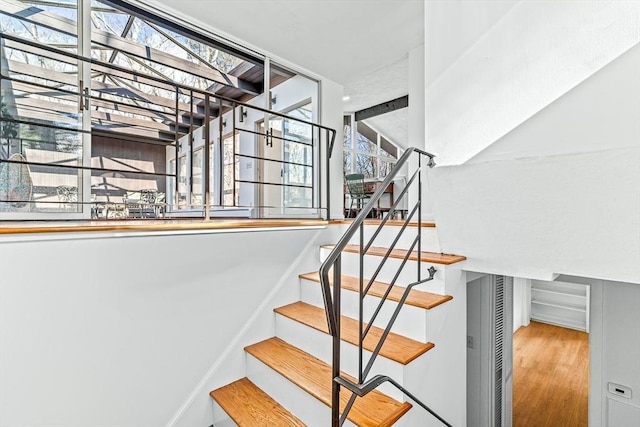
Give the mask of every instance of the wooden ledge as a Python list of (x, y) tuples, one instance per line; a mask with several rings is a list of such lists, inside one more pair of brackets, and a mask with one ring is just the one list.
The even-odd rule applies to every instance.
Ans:
[[(343, 220), (331, 220), (329, 223), (332, 225), (351, 225), (353, 222), (353, 220), (345, 219)], [(400, 227), (404, 225), (404, 220), (388, 220), (385, 225), (392, 226)], [(378, 226), (383, 220), (376, 219), (368, 219), (364, 221), (364, 225)], [(432, 221), (422, 221), (421, 226), (423, 227), (432, 228), (436, 227), (436, 223)], [(407, 224), (408, 227), (418, 227), (418, 221), (412, 221)]]
[(21, 222), (17, 223), (5, 222), (0, 222), (0, 235), (17, 235), (45, 233), (108, 232), (170, 232), (220, 230), (235, 229), (278, 228), (303, 227), (325, 227), (329, 223), (324, 220), (223, 220), (215, 219), (210, 221), (200, 220), (134, 220), (112, 221), (96, 221), (42, 222)]

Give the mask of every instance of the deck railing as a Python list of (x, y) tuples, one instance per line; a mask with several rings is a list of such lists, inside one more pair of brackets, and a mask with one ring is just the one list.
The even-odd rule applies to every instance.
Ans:
[[(177, 83), (152, 73), (143, 73), (8, 34), (2, 33), (0, 39), (2, 106), (0, 117), (0, 219), (113, 219), (137, 217), (200, 217), (245, 215), (253, 218), (310, 217), (329, 219), (330, 205), (329, 160), (336, 137), (335, 130), (294, 115), (296, 110), (286, 114)], [(8, 60), (5, 54), (9, 49), (30, 61)], [(91, 72), (91, 82), (82, 82), (83, 69)], [(139, 196), (155, 192), (150, 199)], [(48, 64), (47, 68), (29, 63)]]

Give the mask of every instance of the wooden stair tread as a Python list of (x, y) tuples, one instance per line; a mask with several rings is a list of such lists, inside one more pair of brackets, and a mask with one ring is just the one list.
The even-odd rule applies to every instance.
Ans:
[[(405, 302), (406, 304), (420, 308), (431, 309), (452, 299), (453, 297), (449, 295), (441, 295), (419, 290), (412, 289), (409, 294)], [(341, 275), (341, 287), (350, 291), (359, 292), (359, 279), (353, 276)], [(382, 282), (374, 281), (367, 295), (378, 297), (382, 297), (388, 288), (389, 284)], [(394, 286), (388, 296), (388, 300), (399, 302), (405, 290), (405, 287)], [(299, 275), (300, 278), (319, 283), (320, 282), (319, 271)], [(333, 279), (330, 274), (330, 280), (332, 284)]]
[(305, 424), (283, 407), (276, 401), (253, 383), (247, 378), (243, 378), (213, 391), (209, 394), (231, 418), (239, 427), (256, 427), (269, 426), (278, 427), (282, 426), (301, 427), (305, 427)]
[[(433, 343), (423, 343), (391, 332), (388, 336), (380, 351), (381, 356), (405, 365), (409, 363), (434, 347)], [(321, 308), (301, 302), (298, 302), (274, 309), (275, 312), (324, 333), (328, 335), (328, 329), (325, 310)], [(359, 326), (357, 320), (341, 315), (341, 339), (354, 345), (358, 345)], [(374, 351), (384, 330), (374, 326), (368, 333), (363, 346), (368, 351)]]
[[(331, 406), (331, 390), (332, 382), (331, 367), (322, 361), (276, 337), (274, 337), (244, 348), (247, 352), (270, 367), (329, 407)], [(361, 398), (357, 398), (348, 416), (348, 420), (361, 427), (386, 426), (391, 426), (413, 406), (407, 402), (401, 403), (375, 390)], [(343, 388), (340, 397), (341, 411), (345, 406), (351, 394)], [(353, 378), (342, 374), (353, 381)]]
[[(449, 265), (466, 260), (466, 257), (462, 256), (422, 251), (421, 258), (423, 262), (438, 264)], [(367, 251), (367, 255), (380, 256), (384, 256), (389, 248), (373, 246)], [(403, 259), (408, 251), (405, 249), (393, 249), (389, 256), (391, 258)], [(345, 247), (344, 252), (356, 253), (360, 253), (360, 246), (355, 244), (350, 244)], [(418, 256), (417, 251), (414, 250), (409, 256), (409, 260), (418, 261)], [(323, 245), (322, 248), (333, 249), (335, 245)]]

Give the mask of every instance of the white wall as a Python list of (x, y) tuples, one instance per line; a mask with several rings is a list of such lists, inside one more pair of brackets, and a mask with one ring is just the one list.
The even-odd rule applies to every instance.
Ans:
[[(344, 217), (343, 174), (343, 143), (344, 139), (343, 130), (343, 114), (344, 112), (342, 99), (343, 93), (343, 86), (332, 81), (325, 79), (321, 82), (320, 88), (321, 90), (321, 106), (320, 108), (322, 124), (336, 130), (336, 134), (335, 143), (330, 161), (330, 202), (331, 210), (330, 214), (332, 219), (339, 219)], [(322, 188), (323, 200), (326, 196), (327, 186), (325, 182), (321, 182)], [(324, 160), (321, 163), (324, 172)]]
[[(424, 149), (425, 147), (425, 91), (425, 44), (413, 49), (409, 52), (409, 121), (408, 125), (409, 137), (409, 146)], [(429, 220), (433, 220), (433, 210), (431, 193), (428, 185), (424, 185), (422, 195), (423, 204), (422, 209), (422, 219)], [(409, 161), (408, 165), (403, 173), (409, 180), (411, 172), (417, 170), (418, 162), (417, 156), (414, 155)], [(417, 191), (409, 191), (408, 202), (407, 206), (412, 207), (417, 203)], [(428, 184), (425, 176), (425, 183)], [(436, 163), (440, 160), (436, 158)], [(417, 187), (417, 182), (413, 185)]]
[(514, 332), (521, 327), (529, 325), (531, 316), (531, 280), (522, 278), (515, 277), (513, 281), (513, 332)]
[(491, 425), (491, 418), (488, 406), (488, 397), (491, 391), (490, 370), (489, 366), (491, 355), (490, 337), (491, 333), (490, 327), (491, 323), (490, 314), (485, 308), (491, 306), (491, 297), (490, 288), (492, 280), (491, 276), (486, 275), (467, 283), (467, 340), (472, 339), (472, 344), (467, 343), (467, 387), (466, 391), (467, 401), (467, 414), (466, 419), (467, 427), (478, 427)]
[[(484, 1), (469, 2), (427, 2), (425, 6), (427, 19), (426, 64), (435, 63), (435, 69), (427, 67), (427, 150), (438, 154), (441, 166), (463, 163), (544, 108), (640, 41), (640, 3), (619, 1), (521, 1), (507, 3)], [(451, 63), (454, 53), (446, 53), (447, 49), (465, 49), (471, 36), (478, 40)], [(441, 22), (451, 26), (446, 31), (441, 23), (429, 30), (429, 20)], [(479, 9), (487, 12), (475, 14)]]
[[(82, 239), (8, 242), (5, 236), (0, 244), (0, 370), (0, 423), (1, 427), (60, 425), (71, 427), (102, 426), (161, 426), (184, 418), (189, 426), (208, 426), (212, 418), (207, 388), (244, 375), (244, 364), (234, 364), (228, 360), (243, 360), (239, 339), (265, 338), (274, 334), (273, 315), (265, 305), (271, 302), (296, 300), (298, 291), (297, 268), (309, 268), (310, 259), (317, 259), (317, 245), (323, 230), (303, 230), (127, 237), (114, 233), (110, 239), (98, 234)], [(247, 327), (252, 331), (249, 338), (242, 333)]]
[(431, 187), (436, 199), (434, 209), (441, 249), (444, 253), (457, 253), (467, 256), (465, 268), (469, 270), (545, 280), (551, 280), (559, 273), (636, 283), (640, 283), (640, 185), (640, 148), (624, 149), (553, 157), (435, 168), (431, 175)]
[(468, 163), (476, 163), (517, 158), (560, 155), (564, 154), (633, 147), (640, 145), (640, 43), (639, 43), (535, 115), (531, 120), (518, 127), (472, 158)]
[[(550, 280), (560, 273), (611, 280), (640, 283), (640, 122), (640, 46), (636, 46), (501, 139), (478, 163), (436, 168), (430, 173), (430, 186), (435, 197), (434, 208), (442, 251), (467, 255), (467, 268), (474, 271), (494, 272), (520, 277)], [(596, 111), (596, 116), (591, 115), (589, 105)]]
[[(595, 417), (589, 421), (592, 426), (603, 425), (611, 427), (617, 426), (636, 425), (640, 422), (640, 310), (640, 286), (633, 284), (602, 281), (602, 296), (600, 309), (602, 310), (601, 341), (596, 344), (592, 335), (590, 343), (593, 349), (600, 352), (602, 371), (595, 371), (592, 366), (591, 392), (596, 393), (601, 389), (601, 420)], [(631, 388), (631, 399), (626, 399), (608, 392), (607, 385), (610, 381)]]
[(489, 30), (512, 8), (519, 2), (511, 0), (480, 1), (476, 0), (428, 0), (425, 7), (425, 35), (428, 47), (426, 67), (427, 81), (433, 82), (459, 59), (467, 50), (471, 49), (485, 33)]

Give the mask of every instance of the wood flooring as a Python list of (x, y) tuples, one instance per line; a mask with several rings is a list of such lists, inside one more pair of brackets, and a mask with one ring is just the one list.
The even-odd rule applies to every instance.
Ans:
[(588, 423), (589, 350), (588, 337), (587, 333), (532, 321), (529, 326), (520, 328), (514, 335), (513, 406), (513, 427), (553, 427), (558, 426), (587, 427)]

